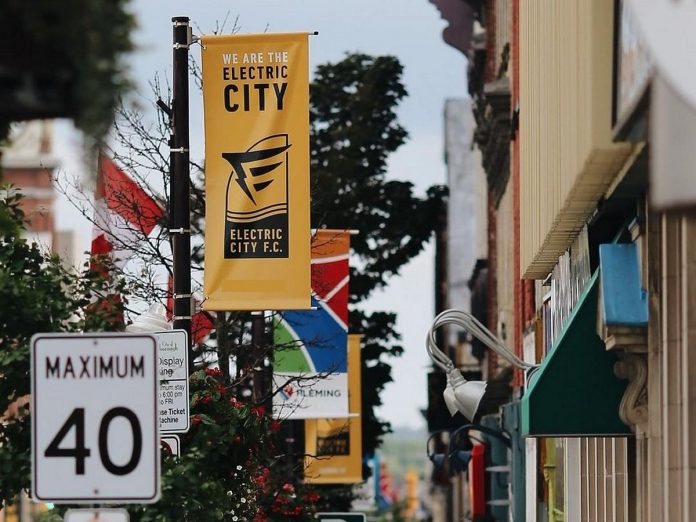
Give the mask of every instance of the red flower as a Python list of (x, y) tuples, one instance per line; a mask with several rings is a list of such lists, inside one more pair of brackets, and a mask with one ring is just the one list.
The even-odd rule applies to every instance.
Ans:
[(220, 384), (216, 384), (216, 389), (219, 393), (223, 394), (226, 392), (226, 388), (224, 385)]
[(191, 417), (191, 424), (194, 425), (199, 424), (202, 420), (202, 419), (199, 415), (195, 415)]
[(235, 397), (231, 398), (229, 402), (232, 407), (236, 408), (240, 408), (244, 405), (242, 403), (235, 398), (233, 398)]
[(200, 399), (199, 402), (205, 404), (209, 403), (212, 399), (212, 396), (208, 394), (204, 394)]
[(283, 491), (289, 492), (293, 492), (294, 490), (294, 486), (290, 483), (286, 483), (288, 482), (284, 483), (282, 487)]
[(266, 410), (265, 406), (261, 405), (251, 408), (251, 413), (257, 416), (257, 417), (261, 417), (265, 415), (266, 411)]
[(205, 371), (206, 375), (211, 376), (221, 376), (223, 375), (222, 371), (218, 368), (206, 368)]
[(317, 493), (311, 492), (304, 495), (304, 499), (306, 502), (315, 503), (320, 499), (320, 495)]
[(279, 431), (281, 427), (281, 423), (278, 421), (274, 419), (270, 422), (269, 428), (271, 432), (277, 432)]

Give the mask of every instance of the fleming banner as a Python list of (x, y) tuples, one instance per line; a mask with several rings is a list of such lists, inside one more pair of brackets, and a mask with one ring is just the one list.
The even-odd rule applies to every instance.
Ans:
[(308, 456), (305, 462), (305, 482), (316, 484), (346, 484), (362, 482), (362, 448), (361, 395), (361, 335), (348, 335), (349, 404), (350, 418), (305, 420), (305, 452)]
[(205, 233), (204, 310), (289, 310), (310, 308), (309, 133), (308, 34), (302, 33), (217, 36), (202, 36), (202, 76), (205, 124)]
[(315, 232), (312, 241), (312, 258), (311, 265), (313, 297), (312, 304), (315, 309), (310, 311), (289, 311), (279, 313), (274, 322), (274, 342), (276, 346), (274, 357), (274, 388), (280, 391), (273, 396), (273, 412), (277, 418), (302, 419), (346, 416), (348, 412), (347, 341), (350, 231), (321, 229)]

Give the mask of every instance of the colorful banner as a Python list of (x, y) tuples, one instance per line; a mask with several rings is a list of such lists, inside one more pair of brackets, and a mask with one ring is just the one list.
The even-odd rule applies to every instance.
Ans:
[(217, 36), (202, 36), (202, 66), (205, 127), (206, 220), (205, 235), (204, 310), (293, 310), (310, 308), (309, 132), (308, 34), (302, 33)]
[(309, 311), (291, 311), (279, 313), (274, 321), (274, 343), (276, 347), (274, 365), (274, 387), (280, 391), (273, 396), (273, 412), (276, 417), (294, 419), (345, 417), (348, 412), (347, 340), (350, 232), (346, 231), (321, 229), (316, 231), (312, 239), (312, 256), (311, 267), (313, 295), (312, 306), (316, 309)]
[(305, 420), (305, 452), (308, 456), (305, 460), (305, 482), (316, 484), (346, 484), (362, 482), (362, 442), (361, 399), (361, 335), (348, 335), (349, 410), (350, 418)]

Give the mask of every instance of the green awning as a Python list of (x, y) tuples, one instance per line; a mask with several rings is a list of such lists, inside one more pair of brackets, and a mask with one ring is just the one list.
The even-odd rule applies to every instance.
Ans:
[(539, 368), (531, 374), (526, 392), (521, 401), (521, 435), (534, 437), (549, 436), (626, 436), (632, 432), (619, 418), (619, 407), (627, 382), (616, 377), (613, 372), (616, 355), (607, 351), (596, 330), (598, 285), (598, 271), (589, 282), (556, 341), (554, 346)]

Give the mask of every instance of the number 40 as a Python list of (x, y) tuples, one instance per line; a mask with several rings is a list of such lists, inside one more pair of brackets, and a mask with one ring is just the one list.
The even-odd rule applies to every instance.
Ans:
[[(107, 411), (100, 422), (98, 435), (99, 455), (104, 468), (114, 475), (127, 475), (137, 467), (142, 453), (142, 433), (139, 421), (135, 413), (130, 409), (123, 407), (116, 407)], [(91, 450), (85, 446), (85, 413), (84, 408), (75, 408), (46, 449), (44, 453), (44, 457), (71, 457), (75, 459), (75, 474), (80, 475), (85, 475), (85, 459), (91, 455)], [(126, 464), (122, 465), (115, 464), (110, 458), (108, 446), (108, 434), (111, 423), (116, 417), (123, 417), (129, 422), (133, 436), (133, 444), (130, 459)], [(61, 443), (73, 426), (75, 427), (75, 448), (60, 448)]]

